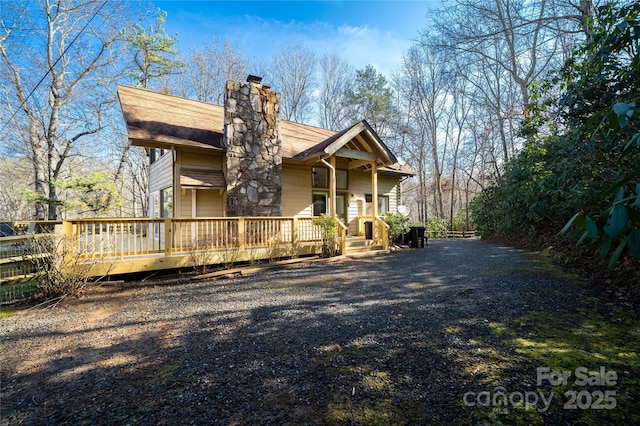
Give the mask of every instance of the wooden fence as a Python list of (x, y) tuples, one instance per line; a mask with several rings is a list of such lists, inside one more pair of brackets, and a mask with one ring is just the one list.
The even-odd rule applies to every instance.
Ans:
[(447, 238), (475, 238), (476, 234), (475, 235), (475, 231), (454, 231), (451, 230), (447, 231)]
[(28, 250), (29, 241), (33, 238), (37, 238), (39, 235), (20, 235), (0, 238), (0, 284), (9, 281), (16, 281), (27, 280), (33, 277), (37, 273), (28, 258), (29, 255)]

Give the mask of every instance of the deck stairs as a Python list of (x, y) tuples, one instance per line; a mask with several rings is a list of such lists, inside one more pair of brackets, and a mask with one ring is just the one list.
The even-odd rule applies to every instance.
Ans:
[(383, 250), (383, 246), (380, 244), (374, 244), (373, 240), (369, 240), (362, 236), (358, 236), (356, 237), (347, 237), (346, 242), (345, 250), (345, 254), (350, 255), (348, 254), (360, 253)]

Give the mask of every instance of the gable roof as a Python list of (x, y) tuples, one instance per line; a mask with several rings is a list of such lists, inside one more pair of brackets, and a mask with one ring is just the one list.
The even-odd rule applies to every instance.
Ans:
[(124, 118), (130, 139), (133, 145), (141, 146), (167, 148), (174, 145), (224, 150), (223, 135), (224, 112), (222, 107), (202, 102), (198, 102), (175, 96), (171, 96), (140, 89), (118, 85), (117, 90)]
[[(224, 151), (224, 107), (207, 103), (141, 89), (117, 85), (118, 94), (129, 137), (133, 145), (168, 149), (172, 146), (180, 146)], [(397, 159), (366, 121), (359, 122), (339, 132), (289, 121), (281, 119), (280, 124), (281, 154), (283, 158), (298, 160), (313, 160), (335, 154), (344, 156), (355, 155), (359, 151), (377, 155), (380, 167), (397, 165)], [(402, 174), (414, 174), (407, 166), (388, 170)]]

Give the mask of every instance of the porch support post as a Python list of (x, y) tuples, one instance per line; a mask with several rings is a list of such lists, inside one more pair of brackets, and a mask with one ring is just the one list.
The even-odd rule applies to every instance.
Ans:
[(372, 215), (375, 219), (378, 215), (378, 191), (377, 166), (377, 162), (371, 162), (372, 185)]
[(335, 218), (336, 214), (336, 184), (335, 161), (335, 156), (331, 156), (328, 163), (325, 159), (321, 158), (320, 157), (319, 161), (329, 168), (330, 172), (329, 183), (329, 190), (330, 200), (328, 208), (329, 208), (329, 215)]
[(336, 169), (335, 171), (336, 157), (332, 155), (329, 159), (330, 169), (330, 214), (332, 217), (336, 217), (337, 210), (336, 181)]
[(377, 161), (373, 161), (371, 164), (372, 188), (372, 217), (373, 215), (372, 226), (373, 235), (374, 241), (376, 238), (377, 219), (378, 213), (378, 193), (377, 170)]

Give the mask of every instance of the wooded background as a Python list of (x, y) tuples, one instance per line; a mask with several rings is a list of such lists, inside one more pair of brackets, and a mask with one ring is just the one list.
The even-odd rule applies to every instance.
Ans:
[(291, 45), (271, 58), (249, 59), (227, 40), (202, 36), (202, 43), (188, 52), (176, 50), (177, 36), (165, 33), (166, 14), (152, 4), (132, 1), (36, 1), (0, 2), (1, 159), (0, 164), (0, 219), (7, 220), (92, 216), (145, 216), (147, 211), (146, 181), (149, 167), (144, 150), (129, 147), (115, 92), (115, 84), (131, 85), (221, 105), (226, 80), (243, 81), (249, 73), (260, 76), (282, 95), (282, 119), (340, 130), (363, 117), (417, 174), (404, 183), (404, 200), (416, 222), (435, 222), (452, 229), (478, 228), (485, 235), (515, 235), (526, 239), (556, 233), (574, 216), (570, 233), (597, 241), (607, 254), (611, 248), (640, 252), (638, 157), (638, 43), (640, 32), (636, 2), (608, 3), (590, 0), (461, 0), (445, 2), (425, 20), (425, 26), (394, 71), (385, 76), (371, 66), (356, 70), (349, 62), (349, 52), (316, 52), (304, 45)]

